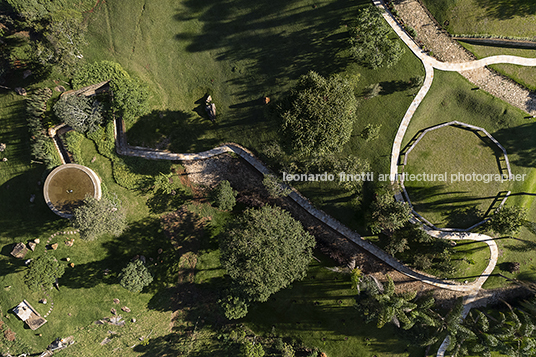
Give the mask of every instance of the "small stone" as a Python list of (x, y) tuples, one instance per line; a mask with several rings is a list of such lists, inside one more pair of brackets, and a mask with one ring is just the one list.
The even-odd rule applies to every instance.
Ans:
[(29, 242), (28, 245), (29, 248), (33, 251), (35, 251), (36, 245), (37, 244), (33, 242)]
[(47, 299), (41, 299), (39, 302), (46, 305), (47, 303)]
[(24, 71), (23, 74), (23, 79), (25, 79), (29, 77), (32, 73), (32, 71), (28, 69)]
[(58, 246), (58, 243), (55, 243), (51, 245), (51, 247), (53, 250), (57, 250)]
[(120, 309), (123, 311), (129, 313), (127, 312), (131, 312), (131, 309), (127, 308), (129, 307), (124, 306)]
[(27, 265), (32, 261), (32, 260), (33, 259), (29, 259), (24, 262), (26, 266)]
[(96, 160), (97, 159), (95, 155), (91, 160), (91, 163), (94, 163)]
[(30, 197), (30, 203), (33, 203), (35, 201), (36, 195), (34, 194), (33, 193)]
[(4, 143), (0, 143), (0, 152), (2, 152), (6, 149), (7, 145)]
[(75, 264), (74, 266), (74, 263), (70, 263), (69, 266), (72, 268), (74, 268)]
[(137, 321), (136, 318), (132, 318), (131, 321), (134, 323)]
[(159, 250), (158, 248), (158, 254), (162, 254), (163, 250), (161, 247)]
[(25, 89), (21, 87), (17, 87), (14, 89), (16, 93), (20, 95), (25, 96), (27, 95), (27, 93)]
[(58, 92), (64, 92), (66, 91), (65, 87), (64, 87), (60, 85), (58, 86), (57, 86), (53, 89), (56, 90)]
[(8, 159), (4, 157), (2, 160), (3, 162), (7, 162), (8, 160)]
[(34, 239), (34, 243), (37, 244), (41, 243), (40, 242), (40, 239)]
[(70, 313), (68, 313), (68, 316), (72, 316), (72, 314)]
[(115, 315), (117, 314), (117, 312), (115, 308), (112, 308), (111, 311), (112, 314)]
[(65, 244), (70, 247), (71, 246), (73, 245), (74, 241), (75, 240), (68, 240), (70, 241), (65, 241)]
[(119, 304), (120, 302), (120, 300), (116, 298), (114, 298), (113, 301), (115, 304)]
[(69, 256), (68, 258), (67, 256), (66, 261), (69, 262), (70, 260)]

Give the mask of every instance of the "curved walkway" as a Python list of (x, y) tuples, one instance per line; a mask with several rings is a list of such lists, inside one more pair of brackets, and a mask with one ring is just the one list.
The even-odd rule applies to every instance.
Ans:
[[(408, 126), (413, 115), (429, 90), (433, 80), (434, 68), (446, 71), (464, 71), (481, 68), (487, 65), (505, 63), (526, 66), (536, 66), (536, 58), (527, 58), (505, 55), (493, 56), (478, 60), (458, 63), (441, 62), (425, 53), (414, 41), (394, 18), (382, 0), (373, 0), (374, 5), (380, 9), (384, 18), (403, 41), (422, 62), (425, 68), (426, 75), (424, 83), (405, 115), (399, 127), (393, 145), (391, 157), (390, 176), (392, 182), (396, 181), (396, 175), (398, 171), (398, 163), (402, 141)], [(437, 238), (453, 240), (472, 240), (485, 242), (490, 249), (489, 264), (479, 278), (471, 285), (464, 302), (465, 304), (462, 317), (466, 317), (480, 289), (494, 269), (498, 258), (498, 248), (496, 242), (490, 237), (482, 234), (438, 231), (425, 227), (427, 233)], [(437, 356), (441, 357), (445, 355), (449, 340), (448, 335), (438, 350)], [(402, 195), (398, 192), (396, 200), (403, 201)]]

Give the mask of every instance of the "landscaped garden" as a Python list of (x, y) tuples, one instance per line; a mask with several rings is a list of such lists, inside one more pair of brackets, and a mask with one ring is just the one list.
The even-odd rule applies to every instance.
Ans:
[[(246, 163), (230, 155), (223, 156), (234, 182), (193, 182), (193, 175), (201, 175), (185, 163), (120, 156), (115, 151), (113, 118), (125, 119), (128, 144), (180, 152), (205, 151), (225, 142), (235, 142), (253, 151), (276, 172), (371, 171), (376, 177), (389, 171), (392, 144), (402, 118), (423, 81), (423, 66), (377, 14), (373, 34), (388, 48), (387, 55), (367, 57), (360, 46), (374, 39), (363, 37), (355, 14), (369, 18), (372, 12), (361, 11), (369, 1), (324, 0), (313, 3), (306, 1), (181, 1), (145, 2), (136, 0), (38, 6), (29, 13), (3, 5), (1, 9), (22, 12), (28, 23), (8, 24), (9, 61), (14, 64), (2, 84), (26, 87), (29, 100), (0, 88), (0, 141), (7, 144), (0, 166), (0, 255), (2, 353), (42, 352), (55, 338), (72, 335), (76, 343), (57, 356), (87, 355), (162, 356), (168, 355), (253, 356), (409, 356), (423, 355), (426, 346), (434, 352), (447, 333), (455, 337), (462, 319), (460, 304), (444, 318), (456, 297), (437, 294), (441, 309), (421, 285), (405, 286), (405, 276), (395, 278), (397, 286), (383, 273), (398, 274), (361, 251), (291, 202), (263, 187), (261, 175), (239, 168)], [(507, 205), (525, 207), (529, 212), (519, 235), (499, 237), (500, 259), (495, 272), (510, 278), (534, 281), (531, 249), (536, 245), (534, 196), (522, 194), (534, 192), (534, 122), (522, 112), (474, 88), (457, 74), (436, 72), (434, 84), (412, 120), (403, 143), (407, 144), (422, 130), (454, 119), (485, 128), (507, 149), (513, 174), (526, 175), (525, 181), (499, 183), (467, 182), (405, 183), (416, 211), (439, 226), (466, 227), (490, 215), (498, 206), (498, 193), (511, 190)], [(298, 182), (293, 185), (313, 203), (415, 269), (468, 284), (488, 265), (489, 251), (484, 242), (436, 240), (408, 223), (409, 207), (395, 201), (387, 183)], [(504, 173), (505, 163), (498, 150), (483, 136), (458, 127), (446, 127), (427, 134), (409, 155), (407, 173), (443, 174), (462, 173)], [(59, 135), (74, 161), (95, 171), (102, 181), (102, 201), (84, 199), (71, 222), (53, 214), (42, 199), (43, 184), (49, 171), (60, 160), (44, 130), (64, 121), (76, 130)], [(32, 333), (10, 310), (25, 298), (48, 322)], [(64, 94), (59, 100), (59, 92), (110, 80), (110, 89), (91, 97)], [(35, 268), (50, 257), (60, 278), (40, 286)], [(72, 26), (86, 27), (87, 47), (60, 47), (62, 33), (79, 36)], [(36, 242), (35, 248), (20, 261), (9, 255), (14, 243)], [(480, 336), (489, 329), (478, 311), (466, 323)], [(210, 95), (218, 110), (215, 123), (205, 113), (205, 99)], [(46, 24), (31, 31), (45, 31), (35, 40), (22, 32), (40, 21)], [(506, 286), (505, 277), (493, 276), (486, 283), (489, 288)], [(476, 352), (480, 347), (471, 336), (463, 347)], [(82, 53), (84, 63), (72, 64), (72, 53)], [(25, 54), (30, 47), (44, 57), (36, 58)], [(22, 80), (25, 68), (33, 71)]]

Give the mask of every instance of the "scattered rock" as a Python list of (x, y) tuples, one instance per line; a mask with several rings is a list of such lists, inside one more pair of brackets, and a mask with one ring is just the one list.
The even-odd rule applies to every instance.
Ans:
[(69, 266), (72, 268), (74, 268), (75, 264), (74, 266), (74, 263), (70, 263)]
[(32, 261), (32, 260), (33, 259), (29, 259), (24, 262), (26, 266), (27, 265)]
[(20, 87), (17, 87), (14, 89), (16, 93), (22, 96), (26, 96), (27, 94), (26, 90), (24, 88)]
[(34, 203), (36, 196), (35, 194), (31, 194), (30, 199), (30, 203)]
[(102, 341), (101, 340), (100, 345), (104, 345), (110, 342), (111, 340), (111, 339), (107, 337)]
[(65, 241), (65, 245), (71, 247), (74, 243), (74, 239), (67, 241)]
[(28, 69), (24, 71), (23, 74), (23, 79), (25, 79), (29, 77), (32, 73), (32, 71)]
[(140, 259), (145, 265), (146, 261), (146, 257), (142, 255), (139, 257), (139, 261)]
[(93, 323), (97, 325), (101, 325), (105, 324), (105, 321), (104, 320), (98, 320)]
[(7, 146), (5, 143), (0, 143), (0, 152), (6, 151), (5, 150)]
[(56, 130), (53, 128), (49, 128), (48, 130), (48, 134), (50, 137), (54, 137), (56, 134)]
[(33, 242), (29, 242), (28, 245), (28, 246), (33, 252), (35, 249), (37, 244)]
[(53, 250), (57, 250), (58, 246), (58, 243), (55, 243), (51, 245), (51, 247)]
[(58, 92), (64, 92), (66, 91), (65, 87), (64, 87), (60, 85), (58, 86), (57, 86), (53, 89), (56, 90)]
[(70, 313), (68, 313), (68, 316), (72, 316), (72, 314)]
[(69, 262), (70, 260), (69, 256), (68, 258), (67, 256), (66, 261)]
[(120, 302), (120, 300), (116, 298), (114, 298), (113, 301), (115, 304), (119, 304)]
[(46, 305), (47, 303), (47, 299), (43, 299), (39, 300), (39, 302)]
[(96, 160), (97, 159), (95, 155), (91, 160), (91, 163), (94, 163)]
[(133, 323), (135, 323), (137, 321), (136, 318), (132, 318), (131, 321)]
[(131, 312), (131, 309), (127, 308), (129, 307), (124, 306), (120, 309), (123, 311), (129, 313), (127, 312)]
[(159, 250), (158, 248), (158, 254), (162, 254), (163, 250), (161, 247)]
[(4, 157), (2, 160), (3, 162), (7, 162), (8, 160), (8, 159)]
[(28, 250), (24, 243), (17, 243), (14, 247), (11, 253), (11, 255), (17, 258), (22, 259), (23, 259), (26, 254), (27, 254)]
[(269, 103), (270, 102), (270, 98), (265, 96), (265, 97), (262, 98), (263, 105), (264, 103), (265, 105)]
[(117, 314), (117, 312), (115, 308), (112, 308), (111, 311), (112, 314), (115, 315)]
[(40, 242), (40, 239), (34, 239), (34, 243), (37, 244), (41, 243)]

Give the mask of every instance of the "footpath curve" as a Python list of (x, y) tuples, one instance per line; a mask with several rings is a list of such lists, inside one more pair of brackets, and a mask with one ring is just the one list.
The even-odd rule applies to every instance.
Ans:
[[(373, 4), (380, 9), (383, 17), (400, 38), (423, 63), (425, 70), (425, 80), (423, 85), (404, 116), (398, 130), (393, 144), (391, 157), (390, 174), (391, 181), (395, 183), (398, 170), (398, 165), (402, 141), (412, 117), (418, 107), (428, 92), (433, 81), (434, 69), (457, 72), (481, 68), (488, 65), (504, 63), (525, 66), (536, 66), (536, 58), (528, 58), (506, 55), (492, 56), (478, 60), (458, 63), (441, 62), (425, 53), (414, 41), (394, 18), (385, 5), (384, 0), (373, 0)], [(464, 300), (464, 308), (462, 316), (466, 317), (475, 301), (480, 289), (495, 268), (498, 257), (498, 248), (496, 242), (489, 236), (480, 234), (460, 232), (448, 232), (433, 230), (424, 225), (425, 231), (433, 237), (452, 240), (472, 240), (485, 242), (491, 251), (488, 265), (481, 275), (470, 285)], [(450, 342), (448, 335), (438, 349), (437, 356), (443, 357)], [(403, 201), (403, 195), (399, 192), (396, 196), (398, 201)]]

